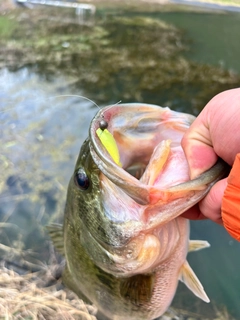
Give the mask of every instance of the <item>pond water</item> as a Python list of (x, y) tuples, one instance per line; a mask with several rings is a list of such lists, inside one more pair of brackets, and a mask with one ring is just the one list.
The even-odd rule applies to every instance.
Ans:
[[(0, 192), (0, 222), (0, 228), (1, 256), (8, 260), (16, 256), (23, 258), (27, 257), (33, 262), (49, 262), (49, 240), (43, 226), (51, 222), (61, 222), (68, 180), (72, 174), (75, 161), (82, 143), (87, 136), (90, 121), (97, 110), (93, 103), (80, 97), (84, 96), (95, 101), (100, 107), (120, 101), (154, 103), (197, 115), (208, 100), (220, 91), (240, 86), (240, 53), (239, 30), (240, 14), (228, 13), (201, 12), (196, 10), (162, 9), (150, 11), (143, 7), (134, 11), (124, 8), (115, 8), (106, 9), (102, 7), (98, 10), (94, 26), (80, 26), (72, 19), (49, 19), (49, 10), (20, 11), (0, 16), (0, 22), (11, 25), (2, 36), (6, 51), (0, 50), (0, 133), (1, 142), (0, 163), (1, 169)], [(224, 229), (209, 221), (191, 223), (191, 239), (208, 239), (212, 248), (188, 255), (190, 264), (200, 279), (212, 303), (206, 306), (181, 285), (173, 305), (212, 319), (216, 308), (221, 310), (224, 305), (232, 316), (238, 318), (240, 311), (239, 297), (240, 275), (240, 245), (230, 237)], [(8, 247), (15, 248), (9, 251)]]
[(173, 23), (178, 27), (185, 30), (189, 38), (192, 41), (191, 48), (187, 54), (188, 57), (196, 61), (203, 63), (209, 63), (213, 65), (223, 66), (225, 68), (240, 72), (240, 62), (238, 55), (240, 52), (240, 48), (239, 44), (236, 40), (240, 33), (239, 29), (240, 19), (240, 13), (234, 13), (229, 14), (223, 13), (219, 14), (209, 13), (191, 13), (193, 14), (185, 13), (173, 12), (166, 14), (159, 14), (160, 18), (167, 22)]

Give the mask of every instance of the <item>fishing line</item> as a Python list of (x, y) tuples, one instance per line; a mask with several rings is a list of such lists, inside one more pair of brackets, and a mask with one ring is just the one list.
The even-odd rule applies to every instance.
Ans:
[[(48, 98), (48, 99), (64, 97), (75, 97), (84, 99), (90, 102), (94, 105), (100, 110), (101, 110), (100, 106), (96, 105), (98, 104), (96, 103), (92, 100), (86, 97), (79, 95), (56, 95), (58, 96), (53, 96)], [(101, 115), (101, 116), (103, 119), (99, 121), (99, 128), (103, 131), (108, 128), (108, 123), (104, 118), (104, 114)], [(121, 103), (121, 100), (116, 103), (111, 106), (115, 106)]]
[[(49, 97), (48, 99), (56, 98), (65, 97), (75, 97), (84, 99), (92, 103), (93, 103), (100, 111), (103, 107), (102, 108), (96, 103), (92, 100), (84, 96), (80, 95), (76, 95), (72, 94), (71, 95), (65, 94), (67, 95), (58, 95)], [(112, 106), (114, 106), (119, 104), (123, 101), (120, 100), (119, 101), (113, 104)]]
[[(97, 103), (96, 103), (92, 100), (86, 97), (79, 95), (70, 94), (72, 95), (65, 94), (67, 95), (62, 95), (50, 96), (49, 98), (43, 99), (45, 100), (49, 100), (54, 98), (69, 97), (75, 97), (84, 99), (90, 102), (94, 105), (100, 110), (104, 107), (101, 108)], [(16, 108), (14, 107), (10, 107), (12, 108), (8, 108), (4, 110), (0, 110), (0, 114), (3, 114), (10, 110), (14, 110)], [(123, 101), (119, 100), (121, 101), (119, 101), (112, 105), (114, 106), (119, 104)], [(22, 101), (24, 101), (24, 98), (22, 98)], [(36, 100), (40, 100), (38, 97)], [(33, 100), (35, 100), (34, 98)], [(11, 99), (10, 100), (11, 102)]]
[(50, 99), (54, 98), (67, 97), (76, 97), (84, 99), (92, 103), (100, 110), (102, 109), (92, 100), (86, 97), (79, 95), (56, 95), (58, 96), (54, 96), (47, 98)]

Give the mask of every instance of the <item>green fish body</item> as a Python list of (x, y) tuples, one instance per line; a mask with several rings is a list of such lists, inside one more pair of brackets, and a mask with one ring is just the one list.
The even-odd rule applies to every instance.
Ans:
[[(100, 312), (110, 319), (149, 320), (160, 316), (167, 310), (174, 296), (179, 280), (183, 281), (195, 295), (207, 302), (209, 300), (202, 286), (186, 260), (187, 252), (210, 246), (206, 241), (189, 241), (189, 222), (180, 215), (202, 199), (207, 193), (213, 184), (226, 174), (226, 165), (220, 159), (212, 168), (193, 180), (189, 180), (187, 163), (181, 145), (182, 136), (194, 119), (193, 116), (157, 106), (144, 104), (120, 104), (101, 109), (92, 120), (89, 131), (89, 137), (82, 146), (73, 175), (69, 184), (63, 227), (57, 231), (63, 234), (63, 249), (55, 237), (56, 247), (65, 254), (66, 266), (63, 276), (64, 283), (81, 297), (83, 296), (97, 306)], [(110, 151), (111, 146), (105, 147), (99, 137), (99, 123), (103, 119), (107, 122), (109, 131), (115, 140), (118, 150)], [(113, 159), (113, 153), (119, 152), (120, 162), (116, 163)]]

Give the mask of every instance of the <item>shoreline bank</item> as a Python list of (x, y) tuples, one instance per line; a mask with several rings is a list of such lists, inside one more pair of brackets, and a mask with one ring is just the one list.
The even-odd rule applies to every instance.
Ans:
[[(204, 9), (216, 10), (217, 11), (236, 12), (240, 12), (240, 1), (222, 0), (139, 0), (122, 0), (124, 1), (118, 0), (84, 0), (85, 3), (93, 4), (97, 6), (100, 5), (111, 5), (129, 6), (156, 5), (162, 6), (171, 5), (181, 5), (191, 7), (196, 7)], [(19, 7), (15, 2), (11, 0), (7, 0), (7, 1), (0, 5), (0, 13), (6, 11), (11, 11)], [(58, 2), (61, 3), (61, 1)], [(35, 5), (38, 6), (40, 5)]]

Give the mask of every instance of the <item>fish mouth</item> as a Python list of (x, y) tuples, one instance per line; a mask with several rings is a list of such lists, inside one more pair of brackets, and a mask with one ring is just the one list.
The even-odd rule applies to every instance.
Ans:
[[(122, 104), (106, 107), (99, 111), (93, 119), (89, 129), (90, 145), (90, 150), (93, 160), (103, 175), (100, 178), (108, 196), (115, 194), (114, 202), (119, 203), (119, 197), (130, 206), (140, 205), (138, 218), (148, 224), (148, 229), (175, 218), (188, 209), (203, 198), (214, 183), (226, 174), (226, 165), (221, 159), (211, 168), (195, 179), (190, 180), (188, 166), (181, 144), (182, 137), (196, 117), (191, 115), (173, 111), (168, 108), (163, 108), (155, 105), (132, 103), (130, 104)], [(113, 135), (119, 150), (121, 166), (114, 161), (100, 140), (97, 131), (103, 118), (108, 124), (108, 130)], [(158, 212), (167, 212), (167, 218)], [(129, 196), (124, 198), (124, 194)]]
[[(162, 108), (156, 105), (140, 104), (134, 104), (121, 104), (107, 107), (99, 111), (93, 119), (90, 128), (90, 150), (94, 161), (102, 173), (112, 182), (119, 187), (135, 201), (141, 205), (145, 205), (157, 201), (152, 195), (155, 188), (153, 185), (156, 179), (146, 180), (145, 173), (155, 149), (162, 141), (170, 141), (171, 148), (180, 148), (181, 139), (183, 134), (194, 120), (194, 116), (179, 113), (172, 111), (168, 108)], [(104, 147), (96, 133), (100, 125), (100, 121), (104, 119), (108, 124), (108, 129), (113, 136), (117, 144), (119, 150), (122, 166), (117, 165)], [(173, 184), (177, 184), (189, 180), (188, 167), (184, 156), (181, 157), (184, 163), (181, 177), (179, 179), (179, 172), (171, 183), (158, 183), (157, 190), (165, 189)], [(154, 174), (155, 170), (155, 166), (151, 166), (151, 175), (157, 176), (158, 172)], [(165, 158), (165, 162), (170, 159)], [(162, 166), (166, 165), (163, 162)]]

